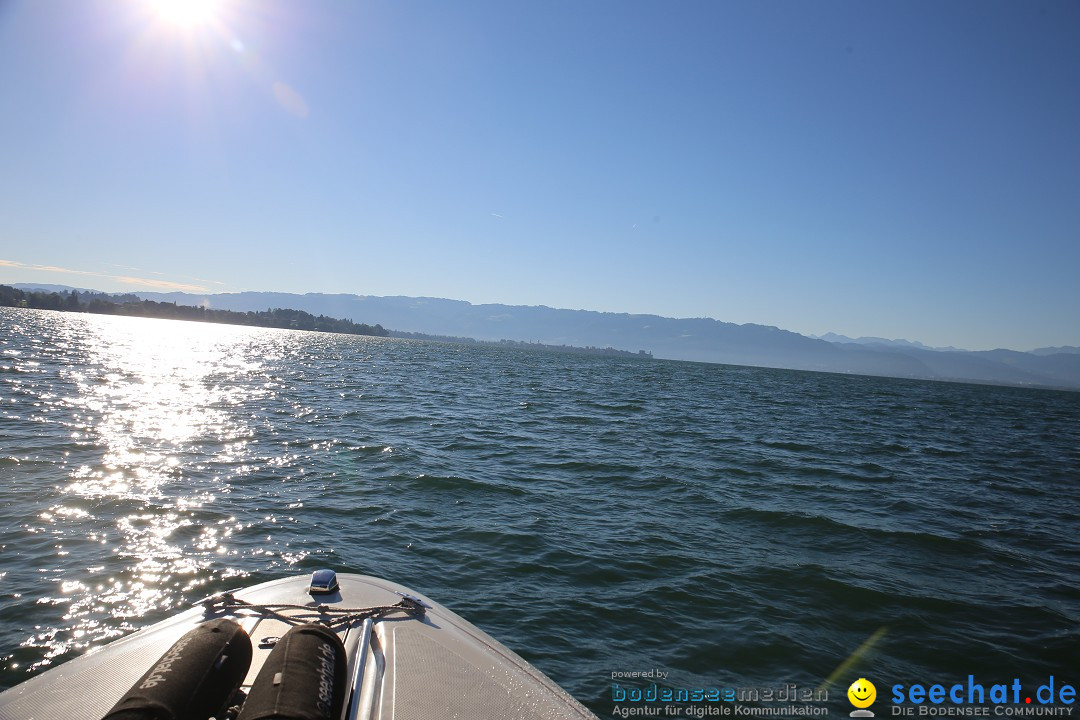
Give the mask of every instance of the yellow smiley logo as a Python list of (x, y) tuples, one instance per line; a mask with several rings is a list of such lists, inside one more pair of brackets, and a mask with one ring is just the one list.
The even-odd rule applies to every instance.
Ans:
[(872, 683), (864, 678), (860, 678), (852, 683), (848, 690), (847, 694), (850, 702), (857, 708), (866, 708), (873, 704), (876, 698), (876, 688)]

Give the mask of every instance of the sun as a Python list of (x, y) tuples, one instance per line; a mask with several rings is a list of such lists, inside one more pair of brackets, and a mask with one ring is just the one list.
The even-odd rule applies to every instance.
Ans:
[(147, 0), (158, 17), (162, 20), (172, 25), (187, 28), (193, 28), (211, 23), (215, 19), (222, 0)]

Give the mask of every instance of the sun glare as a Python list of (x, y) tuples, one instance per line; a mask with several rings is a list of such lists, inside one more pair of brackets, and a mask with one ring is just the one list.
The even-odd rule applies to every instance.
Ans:
[(206, 24), (214, 20), (221, 0), (148, 0), (159, 18), (175, 26), (191, 28)]

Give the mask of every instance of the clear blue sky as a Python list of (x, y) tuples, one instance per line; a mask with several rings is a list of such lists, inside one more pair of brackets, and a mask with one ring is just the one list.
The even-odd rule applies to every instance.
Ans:
[(1080, 4), (1075, 0), (816, 2), (765, 0), (552, 0), (536, 1), (188, 0), (178, 9), (165, 0), (0, 0), (0, 282), (49, 282), (116, 291), (190, 285), (208, 291), (264, 290), (425, 296), (764, 323), (810, 334), (882, 335), (973, 348), (1080, 344)]

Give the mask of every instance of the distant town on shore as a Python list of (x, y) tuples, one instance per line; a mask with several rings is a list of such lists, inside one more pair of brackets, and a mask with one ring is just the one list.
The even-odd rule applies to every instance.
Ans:
[(504, 339), (495, 341), (489, 340), (479, 340), (468, 337), (439, 335), (413, 332), (391, 331), (389, 336), (400, 338), (473, 345), (484, 345), (546, 351), (581, 353), (614, 357), (638, 358), (653, 359), (652, 353), (644, 350), (634, 351), (616, 349), (611, 347), (577, 346), (562, 344), (551, 344), (534, 341), (523, 341)]

